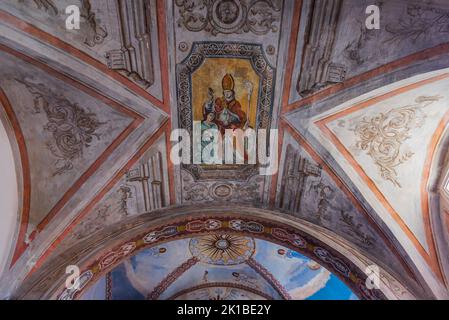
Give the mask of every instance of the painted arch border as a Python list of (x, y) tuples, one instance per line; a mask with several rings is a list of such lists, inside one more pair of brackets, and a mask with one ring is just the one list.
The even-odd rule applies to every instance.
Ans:
[(13, 159), (15, 163), (15, 171), (17, 187), (18, 205), (15, 222), (13, 227), (12, 238), (10, 242), (10, 247), (6, 249), (4, 271), (1, 266), (0, 264), (0, 272), (9, 270), (12, 266), (15, 260), (16, 252), (18, 247), (26, 246), (26, 243), (21, 241), (21, 235), (27, 227), (31, 200), (31, 182), (29, 158), (25, 139), (22, 130), (15, 113), (4, 90), (0, 86), (0, 126), (3, 126), (7, 136), (12, 153)]
[[(435, 246), (437, 256), (442, 274), (442, 280), (447, 288), (449, 287), (449, 188), (449, 156), (448, 152), (449, 148), (449, 126), (446, 122), (445, 126), (440, 127), (441, 132), (435, 132), (438, 137), (433, 155), (429, 161), (428, 180), (427, 184), (430, 226)], [(449, 112), (446, 117), (449, 118)]]
[(278, 244), (300, 253), (317, 262), (338, 277), (360, 298), (366, 300), (383, 300), (387, 298), (379, 289), (368, 289), (365, 284), (367, 276), (345, 257), (329, 246), (325, 245), (309, 235), (282, 224), (278, 224), (264, 219), (256, 218), (249, 219), (229, 214), (225, 216), (208, 215), (194, 220), (189, 218), (150, 229), (136, 237), (115, 247), (97, 259), (80, 273), (80, 286), (79, 290), (64, 289), (57, 297), (58, 300), (71, 300), (79, 298), (88, 286), (95, 284), (98, 279), (126, 259), (135, 255), (141, 251), (164, 243), (189, 237), (206, 235), (210, 232), (223, 232), (240, 235), (250, 236)]
[[(166, 242), (206, 234), (211, 231), (224, 232), (249, 236), (273, 242), (296, 251), (316, 261), (338, 277), (361, 299), (385, 299), (414, 298), (413, 294), (401, 284), (391, 275), (382, 270), (380, 289), (368, 289), (366, 285), (367, 276), (363, 271), (373, 263), (360, 252), (356, 252), (347, 242), (320, 228), (300, 219), (294, 219), (284, 214), (257, 208), (238, 206), (231, 208), (223, 206), (210, 206), (199, 209), (193, 206), (179, 206), (135, 217), (109, 227), (92, 236), (50, 260), (37, 272), (27, 279), (13, 295), (14, 299), (76, 299), (99, 278), (109, 272), (124, 260), (136, 254), (142, 250)], [(66, 269), (67, 265), (77, 265), (80, 270), (80, 285), (78, 289), (65, 289)], [(398, 296), (398, 287), (402, 293)]]

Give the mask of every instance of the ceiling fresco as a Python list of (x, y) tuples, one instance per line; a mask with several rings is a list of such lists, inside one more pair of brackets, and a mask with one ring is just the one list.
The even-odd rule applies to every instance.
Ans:
[[(93, 1), (85, 0), (67, 1), (63, 0), (51, 1), (20, 0), (5, 2), (2, 9), (15, 15), (21, 16), (23, 20), (38, 27), (51, 35), (68, 43), (77, 49), (97, 60), (104, 60), (108, 67), (123, 74), (156, 97), (161, 100), (161, 82), (154, 79), (161, 77), (161, 72), (159, 56), (151, 54), (153, 49), (158, 50), (158, 27), (154, 22), (157, 18), (157, 9), (154, 1), (134, 1), (128, 4), (124, 1), (115, 1), (101, 0)], [(80, 29), (78, 33), (75, 29), (68, 33), (65, 27), (65, 8), (70, 5), (77, 5), (80, 9)], [(132, 24), (135, 19), (140, 19), (146, 26), (141, 28)], [(143, 59), (148, 59), (144, 64), (139, 65), (135, 62)], [(129, 50), (122, 50), (125, 45)]]
[[(383, 206), (378, 212), (382, 211), (403, 229), (405, 234), (427, 260), (434, 252), (433, 244), (429, 238), (429, 204), (426, 190), (422, 188), (427, 183), (430, 158), (433, 154), (436, 141), (448, 119), (448, 111), (443, 93), (447, 85), (447, 73), (442, 71), (404, 80), (388, 90), (379, 90), (372, 92), (332, 109), (323, 110), (318, 114), (300, 119), (300, 112), (291, 116), (289, 121), (300, 131), (305, 132), (297, 124), (303, 127), (307, 123), (307, 133), (315, 135), (316, 140), (324, 144), (337, 161), (348, 167), (347, 173), (357, 175), (356, 183), (360, 183), (359, 188), (373, 207)], [(417, 146), (426, 146), (424, 150), (416, 152)]]
[[(419, 59), (432, 57), (431, 53), (424, 50), (447, 43), (448, 35), (445, 25), (446, 21), (445, 14), (449, 8), (447, 2), (443, 1), (426, 2), (409, 0), (387, 1), (346, 0), (332, 1), (330, 6), (326, 6), (326, 0), (320, 1), (303, 1), (302, 6), (301, 20), (297, 27), (297, 51), (305, 54), (296, 56), (293, 74), (296, 74), (289, 91), (290, 108), (306, 104), (308, 100), (300, 101), (316, 92), (332, 85), (348, 81), (356, 83), (364, 75), (377, 76), (392, 67), (400, 61), (406, 64), (411, 57)], [(380, 29), (367, 29), (364, 25), (366, 8), (370, 5), (377, 5), (382, 13), (382, 24)], [(306, 74), (301, 70), (309, 70)]]
[[(37, 192), (32, 195), (30, 211), (37, 217), (30, 217), (30, 223), (36, 227), (43, 219), (45, 215), (69, 188), (92, 163), (134, 121), (139, 119), (137, 114), (130, 113), (118, 106), (114, 108), (93, 99), (86, 94), (74, 88), (70, 91), (68, 86), (61, 86), (56, 79), (30, 65), (24, 64), (10, 56), (3, 59), (9, 62), (2, 64), (2, 88), (10, 103), (17, 108), (16, 116), (23, 129), (24, 138), (28, 141), (31, 183)], [(52, 197), (47, 197), (45, 193), (49, 188), (53, 189)], [(47, 162), (47, 168), (38, 165)], [(34, 74), (33, 78), (29, 77), (29, 73)], [(48, 185), (44, 185), (48, 181), (53, 181)], [(65, 95), (59, 95), (64, 91)], [(40, 151), (45, 149), (47, 153)]]
[(306, 220), (329, 229), (352, 242), (359, 247), (370, 253), (372, 257), (388, 260), (390, 268), (395, 268), (399, 274), (405, 275), (409, 272), (403, 261), (399, 260), (380, 229), (370, 224), (370, 218), (362, 207), (356, 204), (353, 197), (346, 189), (325, 166), (315, 153), (311, 152), (307, 145), (303, 144), (306, 148), (301, 148), (301, 144), (296, 141), (291, 134), (285, 133), (283, 140), (283, 155), (281, 159), (280, 172), (283, 178), (279, 179), (276, 200), (276, 206), (282, 211), (294, 216), (298, 216)]
[(89, 288), (80, 299), (133, 299), (137, 300), (148, 299), (228, 300), (291, 299), (330, 299), (345, 300), (358, 298), (336, 276), (314, 261), (294, 251), (267, 241), (235, 235), (211, 233), (205, 236), (174, 241), (144, 250), (119, 265)]
[[(3, 0), (0, 5), (0, 111), (2, 156), (15, 163), (15, 183), (0, 182), (0, 190), (13, 187), (19, 203), (8, 207), (0, 231), (3, 235), (0, 250), (0, 299), (191, 300), (256, 300), (449, 299), (449, 156), (449, 95), (449, 38), (447, 1), (276, 0), (60, 0)], [(186, 148), (188, 162), (177, 163), (175, 145), (208, 132), (230, 133), (237, 146), (230, 157), (244, 164), (195, 162), (198, 151), (202, 154), (211, 140), (201, 136), (198, 146), (193, 143)], [(256, 149), (248, 149), (249, 139), (238, 141), (239, 130), (274, 133), (261, 139)], [(368, 29), (365, 23), (367, 5), (380, 8), (380, 29)], [(80, 272), (80, 289), (66, 287), (66, 266), (75, 266)], [(68, 30), (66, 8), (71, 5), (80, 9), (80, 28)], [(270, 156), (276, 169), (267, 175), (259, 158)], [(377, 271), (375, 288), (368, 285), (373, 268)], [(257, 153), (257, 163), (248, 162)], [(177, 129), (186, 134), (178, 138)]]

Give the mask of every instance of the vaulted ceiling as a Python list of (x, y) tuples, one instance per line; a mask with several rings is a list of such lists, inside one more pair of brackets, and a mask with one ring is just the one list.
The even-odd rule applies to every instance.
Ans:
[[(4, 0), (0, 5), (0, 124), (1, 169), (7, 173), (0, 183), (3, 219), (0, 241), (0, 293), (3, 298), (199, 299), (238, 298), (290, 299), (321, 298), (338, 287), (341, 299), (355, 298), (368, 299), (449, 298), (449, 239), (447, 171), (449, 104), (449, 29), (447, 1), (374, 1), (380, 9), (380, 30), (365, 28), (366, 8), (372, 1), (348, 0), (214, 0), (139, 0), (133, 1), (111, 0)], [(212, 124), (206, 120), (210, 101), (217, 109), (225, 101), (221, 92), (230, 86), (241, 109), (229, 109), (245, 119), (237, 127), (279, 130), (278, 171), (263, 176), (258, 165), (226, 165), (174, 164), (170, 159), (172, 129), (185, 129), (192, 134), (194, 120), (228, 129), (217, 110)], [(64, 287), (67, 265), (79, 266), (82, 286), (74, 291)], [(80, 10), (80, 30), (67, 30), (65, 7), (76, 4)], [(369, 289), (365, 281), (373, 265), (380, 269), (380, 288)], [(238, 247), (226, 258), (232, 243)], [(217, 249), (222, 260), (213, 255)]]

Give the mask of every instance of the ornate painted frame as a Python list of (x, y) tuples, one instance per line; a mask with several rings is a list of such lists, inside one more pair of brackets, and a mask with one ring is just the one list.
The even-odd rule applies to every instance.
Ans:
[[(274, 93), (276, 69), (270, 65), (264, 53), (263, 46), (258, 44), (231, 42), (194, 42), (190, 52), (186, 58), (176, 66), (177, 99), (178, 119), (178, 128), (187, 129), (191, 134), (193, 119), (192, 112), (193, 108), (192, 103), (192, 75), (201, 65), (208, 58), (229, 58), (248, 59), (252, 67), (260, 78), (260, 81), (257, 104), (256, 129), (269, 129), (271, 125), (271, 121), (274, 97)], [(240, 165), (221, 173), (216, 170), (205, 170), (199, 165), (189, 165), (183, 164), (182, 168), (187, 170), (198, 180), (206, 178), (233, 178), (240, 177), (245, 179), (257, 172), (257, 165)]]

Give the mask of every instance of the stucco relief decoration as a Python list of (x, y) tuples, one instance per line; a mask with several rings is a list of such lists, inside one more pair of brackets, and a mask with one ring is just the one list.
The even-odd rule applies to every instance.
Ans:
[(44, 111), (48, 122), (44, 127), (44, 130), (51, 133), (53, 139), (45, 143), (53, 156), (57, 158), (54, 164), (55, 169), (53, 176), (59, 175), (71, 170), (74, 168), (74, 161), (83, 157), (83, 152), (90, 147), (94, 139), (100, 140), (100, 135), (97, 131), (104, 123), (97, 119), (96, 114), (88, 111), (77, 104), (71, 102), (66, 98), (52, 92), (42, 84), (35, 84), (25, 80), (21, 80), (15, 79), (26, 87), (29, 93), (33, 96), (34, 106), (33, 113), (38, 114)]
[(391, 23), (386, 25), (386, 30), (393, 36), (385, 42), (400, 42), (406, 40), (410, 40), (414, 42), (424, 37), (428, 37), (434, 34), (449, 34), (449, 11), (440, 8), (432, 7), (426, 7), (418, 5), (408, 5), (406, 11), (406, 19), (400, 19), (396, 25)]
[(214, 36), (220, 33), (227, 34), (249, 32), (258, 35), (263, 35), (272, 32), (277, 32), (279, 28), (281, 13), (281, 1), (275, 0), (258, 0), (254, 1), (242, 0), (176, 0), (176, 4), (179, 8), (179, 12), (181, 17), (178, 22), (178, 26), (183, 26), (188, 30), (194, 32), (204, 31), (209, 32)]
[(402, 146), (405, 141), (410, 138), (411, 130), (420, 127), (424, 124), (426, 116), (421, 109), (443, 98), (439, 96), (420, 96), (415, 99), (415, 104), (407, 105), (399, 108), (395, 108), (384, 113), (380, 113), (369, 118), (364, 117), (355, 125), (354, 132), (358, 139), (356, 147), (366, 152), (372, 159), (378, 168), (380, 175), (384, 180), (389, 181), (397, 187), (401, 188), (401, 186), (396, 168), (409, 160), (415, 154), (410, 151), (403, 151)]

